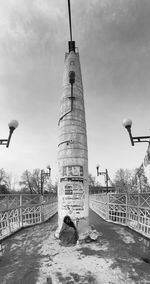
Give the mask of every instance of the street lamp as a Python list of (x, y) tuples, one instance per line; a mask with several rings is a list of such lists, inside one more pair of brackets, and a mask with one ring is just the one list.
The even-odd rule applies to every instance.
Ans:
[(47, 166), (48, 172), (46, 172), (43, 170), (41, 170), (41, 195), (45, 194), (44, 193), (43, 189), (44, 183), (44, 177), (47, 176), (45, 177), (50, 177), (51, 175), (51, 169), (50, 165)]
[(17, 120), (13, 120), (8, 124), (9, 128), (9, 134), (8, 139), (0, 139), (0, 145), (6, 145), (7, 149), (9, 146), (10, 142), (13, 131), (17, 128), (19, 124)]
[(132, 120), (130, 119), (124, 119), (123, 121), (123, 125), (127, 130), (128, 131), (132, 147), (133, 145), (134, 147), (134, 143), (143, 142), (147, 142), (149, 143), (150, 141), (145, 139), (150, 139), (150, 136), (139, 136), (133, 137), (131, 132)]
[(102, 175), (106, 176), (105, 177), (105, 180), (107, 192), (108, 194), (108, 181), (109, 179), (108, 172), (107, 168), (105, 171), (99, 171), (99, 167), (101, 166), (97, 165), (96, 167), (97, 171), (97, 176)]

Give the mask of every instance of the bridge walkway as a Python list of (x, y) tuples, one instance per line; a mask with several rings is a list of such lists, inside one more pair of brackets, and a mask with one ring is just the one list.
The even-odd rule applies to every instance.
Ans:
[(67, 284), (124, 284), (150, 284), (150, 251), (149, 242), (137, 233), (125, 227), (104, 221), (97, 214), (90, 210), (90, 221), (102, 235), (97, 242), (80, 244), (73, 247), (63, 247), (59, 245), (59, 241), (55, 239), (54, 234), (57, 227), (57, 215), (53, 216), (50, 220), (42, 224), (23, 229), (3, 241), (4, 251), (3, 255), (0, 259), (0, 283), (3, 284), (60, 284), (58, 283)]

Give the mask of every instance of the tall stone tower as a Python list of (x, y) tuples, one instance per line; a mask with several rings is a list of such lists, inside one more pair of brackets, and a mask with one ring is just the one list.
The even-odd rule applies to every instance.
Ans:
[[(68, 42), (69, 46), (69, 50), (65, 55), (65, 59), (63, 81), (63, 90), (60, 103), (59, 132), (58, 157), (58, 229), (58, 233), (62, 226), (63, 220), (66, 215), (69, 215), (76, 225), (80, 235), (88, 230), (89, 222), (89, 197), (88, 174), (88, 160), (87, 139), (85, 115), (84, 98), (79, 53), (72, 38), (72, 30), (71, 33), (71, 41)], [(71, 23), (70, 4), (68, 0), (69, 14), (70, 18), (70, 31), (71, 29)]]

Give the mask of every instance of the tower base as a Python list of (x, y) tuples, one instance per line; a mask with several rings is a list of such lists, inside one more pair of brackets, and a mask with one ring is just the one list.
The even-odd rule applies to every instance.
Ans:
[[(81, 219), (76, 219), (78, 220), (74, 221), (74, 223), (77, 229), (79, 237), (79, 240), (82, 240), (88, 236), (90, 230), (89, 221), (89, 217), (88, 217)], [(55, 237), (58, 239), (59, 239), (59, 235), (63, 222), (62, 222), (60, 227), (58, 224), (58, 227), (55, 233)]]

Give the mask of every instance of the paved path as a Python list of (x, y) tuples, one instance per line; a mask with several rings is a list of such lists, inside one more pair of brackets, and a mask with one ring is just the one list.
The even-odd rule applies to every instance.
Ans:
[(96, 284), (150, 284), (150, 248), (146, 247), (146, 242), (139, 234), (121, 226), (105, 222), (94, 212), (90, 211), (90, 223), (96, 226), (97, 230), (103, 234), (98, 242), (87, 244), (80, 244), (73, 247), (61, 247), (58, 240), (55, 240), (54, 233), (57, 227), (57, 214), (49, 221), (43, 224), (21, 230), (21, 231), (4, 240), (5, 250), (3, 257), (0, 258), (0, 284), (50, 284), (89, 284), (87, 283)]

